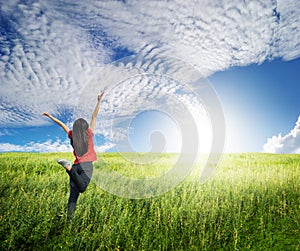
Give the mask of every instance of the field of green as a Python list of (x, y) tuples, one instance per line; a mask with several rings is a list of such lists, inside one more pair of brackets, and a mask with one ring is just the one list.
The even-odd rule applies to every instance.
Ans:
[[(72, 154), (50, 153), (45, 154), (31, 153), (1, 153), (0, 158), (1, 167), (0, 178), (0, 250), (200, 250), (300, 250), (300, 155), (244, 154), (225, 154), (214, 175), (202, 185), (194, 173), (172, 190), (158, 197), (143, 199), (129, 199), (117, 197), (102, 190), (92, 181), (85, 193), (80, 195), (74, 220), (71, 224), (67, 223), (66, 207), (69, 194), (69, 179), (64, 170), (55, 161), (62, 157), (73, 159)], [(113, 153), (102, 155), (121, 173), (136, 173), (138, 169), (124, 164), (124, 160)], [(153, 169), (168, 168), (168, 155), (159, 160), (164, 164), (154, 163)], [(100, 164), (95, 163), (95, 168), (101, 168)]]

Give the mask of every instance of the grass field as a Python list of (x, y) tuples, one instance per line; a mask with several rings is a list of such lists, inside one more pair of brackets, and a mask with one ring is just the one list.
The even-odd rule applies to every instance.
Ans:
[[(221, 163), (213, 177), (202, 185), (195, 176), (191, 176), (175, 188), (159, 197), (135, 200), (117, 197), (102, 190), (92, 182), (87, 190), (79, 198), (76, 214), (72, 224), (67, 224), (66, 208), (69, 191), (69, 183), (68, 176), (61, 167), (56, 164), (56, 159), (62, 157), (73, 159), (71, 154), (1, 153), (0, 158), (1, 167), (0, 180), (0, 250), (300, 250), (300, 155), (244, 154), (224, 155)], [(137, 170), (125, 165), (123, 160), (115, 154), (107, 154), (103, 155), (120, 172), (137, 172)], [(168, 166), (168, 155), (161, 159), (164, 166)], [(98, 163), (94, 168), (101, 168)]]

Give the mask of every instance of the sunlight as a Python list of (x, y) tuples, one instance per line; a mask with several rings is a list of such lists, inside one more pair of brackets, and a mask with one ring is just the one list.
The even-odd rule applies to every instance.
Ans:
[(129, 141), (133, 149), (138, 152), (180, 152), (181, 146), (181, 133), (176, 122), (171, 116), (164, 112), (157, 110), (146, 110), (139, 113), (132, 120), (130, 125), (129, 136)]
[[(146, 110), (139, 113), (131, 120), (128, 137), (129, 142), (133, 150), (137, 152), (156, 152), (177, 153), (181, 153), (182, 141), (182, 134), (181, 129), (177, 123), (172, 117), (172, 116), (164, 112), (157, 110)], [(207, 153), (210, 151), (212, 138), (212, 131), (209, 118), (207, 114), (203, 113), (203, 109), (199, 109), (193, 108), (191, 112), (197, 125), (199, 145), (199, 153)]]

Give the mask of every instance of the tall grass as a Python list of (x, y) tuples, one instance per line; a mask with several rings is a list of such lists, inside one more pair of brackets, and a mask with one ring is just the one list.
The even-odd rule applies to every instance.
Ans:
[[(176, 250), (300, 250), (300, 155), (243, 154), (225, 155), (213, 177), (202, 185), (195, 174), (170, 191), (155, 198), (135, 200), (117, 197), (101, 190), (95, 183), (91, 183), (86, 192), (80, 195), (74, 220), (71, 224), (67, 224), (66, 209), (69, 192), (69, 182), (67, 174), (55, 161), (61, 157), (72, 158), (71, 154), (58, 154), (6, 153), (0, 155), (1, 166), (0, 179), (0, 249), (9, 250)], [(102, 156), (122, 173), (130, 169), (130, 173), (138, 170), (124, 164), (124, 160), (111, 153)], [(168, 156), (162, 157), (163, 165), (168, 165)], [(94, 168), (102, 168), (97, 163)]]

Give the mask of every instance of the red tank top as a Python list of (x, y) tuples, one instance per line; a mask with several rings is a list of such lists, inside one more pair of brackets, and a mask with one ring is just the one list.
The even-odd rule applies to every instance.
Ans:
[[(85, 162), (93, 162), (97, 160), (96, 151), (95, 153), (93, 140), (94, 134), (93, 132), (89, 127), (87, 131), (88, 139), (88, 149), (86, 153), (82, 156), (78, 156), (74, 149), (73, 153), (75, 157), (74, 164), (77, 164)], [(68, 136), (71, 140), (72, 138), (72, 131), (71, 129), (68, 133)]]

